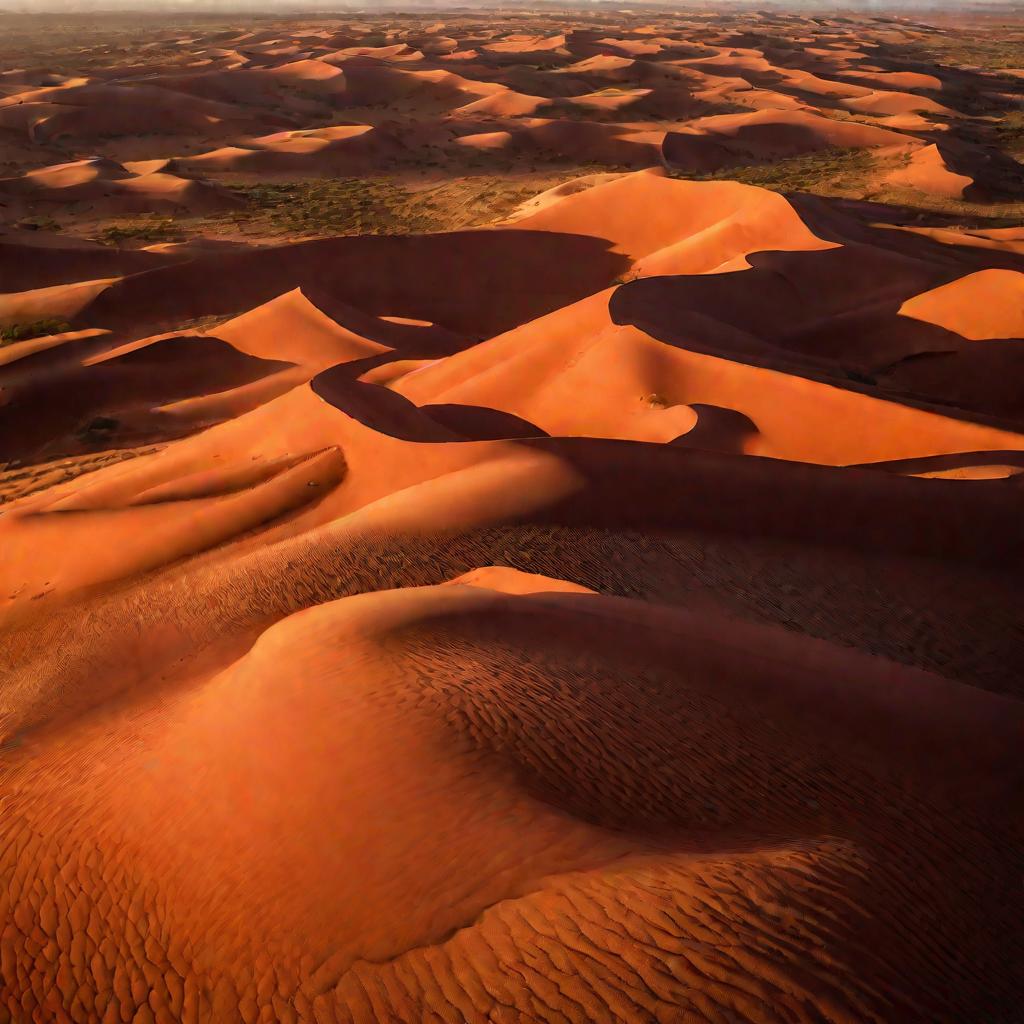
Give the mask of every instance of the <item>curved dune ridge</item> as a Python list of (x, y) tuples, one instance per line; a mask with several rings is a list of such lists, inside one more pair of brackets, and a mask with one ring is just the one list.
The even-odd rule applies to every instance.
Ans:
[(956, 198), (963, 196), (966, 189), (974, 184), (974, 179), (967, 175), (959, 174), (952, 170), (946, 162), (938, 145), (930, 145), (908, 156), (906, 165), (895, 170), (889, 176), (889, 182), (914, 187), (929, 193)]
[[(1010, 79), (919, 57), (938, 31), (907, 17), (566, 11), (456, 12), (253, 22), (246, 30), (189, 21), (81, 65), (0, 67), (0, 273), (0, 1021), (105, 1024), (705, 1023), (710, 1024), (1014, 1024), (1024, 991), (1021, 878), (1023, 762), (1024, 233), (995, 216), (958, 224), (954, 204), (981, 202), (1014, 168), (985, 145), (984, 97), (1013, 101)], [(932, 204), (933, 214), (867, 200), (887, 189)], [(434, 220), (449, 202), (483, 207), (486, 217)], [(798, 182), (864, 173), (841, 194)]]

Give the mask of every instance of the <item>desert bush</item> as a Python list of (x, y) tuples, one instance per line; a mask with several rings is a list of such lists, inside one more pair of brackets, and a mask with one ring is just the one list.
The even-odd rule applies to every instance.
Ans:
[(181, 230), (171, 219), (164, 218), (156, 220), (145, 220), (114, 223), (104, 228), (98, 235), (98, 239), (106, 244), (117, 245), (127, 240), (151, 242), (171, 241), (181, 238)]
[(4, 326), (0, 326), (0, 346), (11, 344), (18, 341), (64, 333), (72, 328), (67, 322), (56, 318), (48, 318), (31, 322), (11, 324)]

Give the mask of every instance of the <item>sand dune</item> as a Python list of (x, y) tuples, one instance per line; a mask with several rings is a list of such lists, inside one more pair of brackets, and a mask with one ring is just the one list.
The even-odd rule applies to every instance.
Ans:
[[(633, 261), (632, 276), (699, 273), (735, 263), (756, 249), (811, 250), (832, 248), (836, 244), (814, 236), (785, 199), (765, 191), (731, 182), (695, 183), (669, 179), (654, 170), (603, 182), (574, 194), (552, 197), (539, 212), (517, 218), (514, 225), (521, 229), (556, 231), (605, 238)], [(654, 207), (663, 213), (657, 218), (647, 218), (644, 213)]]
[[(83, 325), (128, 327), (142, 323), (158, 326), (198, 316), (241, 313), (292, 288), (302, 287), (314, 302), (321, 292), (377, 316), (395, 315), (424, 320), (473, 335), (490, 334), (533, 318), (608, 284), (627, 265), (624, 258), (608, 251), (607, 243), (582, 236), (522, 230), (485, 230), (430, 236), (391, 237), (358, 236), (288, 244), (272, 248), (217, 254), (124, 278), (77, 315)], [(533, 287), (534, 280), (552, 260), (560, 263), (566, 271), (552, 288), (539, 291)]]
[(909, 185), (922, 191), (944, 196), (959, 197), (963, 195), (965, 189), (974, 183), (973, 178), (953, 172), (946, 163), (938, 146), (930, 145), (918, 150), (910, 156), (907, 165), (892, 172), (889, 176), (889, 181), (898, 184)]
[(347, 361), (366, 358), (388, 351), (387, 347), (344, 328), (313, 305), (298, 289), (213, 329), (215, 335), (239, 350), (260, 358), (284, 359), (309, 368), (313, 372)]
[[(190, 395), (215, 393), (253, 380), (285, 367), (284, 362), (248, 358), (214, 338), (172, 337), (95, 356), (89, 350), (80, 364), (58, 365), (45, 374), (40, 367), (34, 375), (10, 389), (0, 413), (5, 426), (0, 449), (3, 459), (36, 457), (42, 445), (65, 446), (75, 443), (71, 432), (102, 431), (109, 428), (145, 431), (144, 420), (155, 404)], [(143, 421), (127, 427), (125, 418)], [(39, 408), (49, 409), (48, 415), (40, 415)]]
[(0, 200), (7, 199), (11, 207), (45, 204), (81, 204), (93, 213), (116, 214), (179, 211), (191, 213), (208, 213), (236, 206), (238, 201), (224, 190), (212, 184), (182, 177), (162, 170), (145, 168), (141, 173), (133, 174), (125, 167), (112, 161), (92, 159), (34, 170), (21, 177), (0, 179)]
[(168, 259), (157, 254), (131, 250), (119, 250), (71, 238), (33, 230), (24, 232), (8, 231), (0, 233), (0, 273), (5, 291), (15, 292), (56, 285), (72, 284), (83, 280), (94, 274), (113, 277), (166, 265)]
[[(354, 597), (287, 620), (262, 636), (246, 658), (167, 710), (158, 723), (136, 726), (153, 768), (131, 753), (108, 766), (120, 782), (90, 797), (91, 776), (64, 786), (58, 806), (82, 829), (92, 820), (123, 821), (130, 799), (133, 824), (117, 838), (135, 850), (136, 863), (161, 873), (181, 896), (167, 922), (184, 938), (200, 924), (195, 908), (218, 909), (230, 873), (243, 870), (250, 886), (231, 906), (239, 929), (222, 933), (208, 954), (224, 964), (251, 939), (286, 957), (302, 921), (304, 946), (315, 956), (330, 950), (330, 968), (309, 1006), (334, 1005), (351, 1015), (401, 1014), (403, 1006), (456, 1003), (468, 1019), (485, 1019), (475, 1005), (494, 994), (526, 1009), (535, 983), (522, 947), (562, 948), (557, 924), (570, 907), (589, 908), (586, 938), (555, 966), (556, 978), (571, 979), (589, 959), (609, 960), (622, 911), (601, 910), (616, 891), (660, 923), (644, 933), (650, 957), (669, 971), (673, 950), (715, 937), (750, 891), (769, 901), (840, 905), (865, 859), (888, 874), (886, 830), (872, 828), (854, 840), (809, 840), (817, 821), (838, 812), (818, 789), (797, 785), (774, 791), (749, 779), (744, 763), (755, 763), (764, 775), (844, 777), (844, 795), (878, 814), (871, 781), (898, 768), (857, 748), (841, 757), (821, 739), (793, 766), (787, 741), (825, 723), (831, 740), (900, 731), (902, 711), (871, 700), (886, 680), (847, 664), (863, 710), (835, 716), (833, 691), (820, 692), (819, 673), (838, 654), (815, 648), (799, 682), (792, 676), (793, 652), (785, 636), (774, 637), (773, 660), (760, 659), (755, 696), (718, 623), (677, 618), (576, 592), (509, 596), (476, 575), (457, 586)], [(814, 1000), (815, 988), (787, 948), (791, 925), (764, 912), (747, 925), (773, 937), (769, 956), (748, 964), (708, 954), (687, 980), (700, 983), (706, 1001), (736, 1004), (735, 984), (783, 984), (796, 1005)], [(871, 961), (869, 939), (836, 913), (825, 948), (813, 976), (828, 970), (836, 1013), (885, 1012), (877, 994), (858, 982), (857, 964)], [(581, 997), (591, 1015), (685, 1005), (685, 987), (667, 980), (652, 988), (628, 958), (619, 973), (595, 976)], [(941, 679), (907, 679), (940, 713), (922, 729), (921, 746), (965, 731), (962, 694), (944, 692)], [(595, 670), (570, 645), (600, 622), (601, 687), (587, 705), (573, 706), (556, 680), (586, 680)], [(212, 999), (168, 986), (157, 1004), (191, 1013), (227, 1011), (248, 985), (240, 975), (222, 983)], [(991, 761), (1007, 756), (1010, 741), (1003, 706), (973, 700), (967, 731), (985, 739)], [(372, 817), (382, 798), (394, 809), (377, 841), (353, 834), (340, 849), (327, 822)], [(628, 776), (602, 783), (601, 767), (624, 757), (640, 770), (660, 756), (660, 786), (645, 793), (633, 789)], [(933, 871), (921, 871), (896, 905), (868, 899), (882, 916), (874, 930), (938, 890)], [(166, 834), (166, 780), (202, 767), (207, 784), (176, 804), (174, 843)], [(917, 800), (936, 755), (907, 751), (913, 777), (881, 822)], [(462, 673), (451, 674), (443, 644), (492, 668), (491, 682), (481, 691)], [(626, 654), (641, 652), (641, 637), (671, 637), (643, 655), (649, 667), (641, 685), (627, 683)], [(926, 826), (951, 837), (948, 804), (925, 799)], [(777, 833), (771, 844), (741, 839), (755, 810)], [(693, 893), (713, 884), (720, 894), (715, 911), (684, 911)], [(673, 725), (698, 719), (708, 731), (695, 743), (672, 742)], [(87, 733), (67, 756), (86, 765), (97, 741)], [(776, 679), (801, 695), (794, 707), (768, 695)], [(403, 854), (408, 844), (435, 852), (417, 870)], [(698, 800), (681, 782), (696, 772), (710, 781)], [(722, 721), (719, 708), (736, 692), (744, 713)], [(984, 877), (971, 870), (961, 881), (969, 893), (986, 891)], [(386, 903), (416, 908), (395, 921), (379, 916)], [(332, 683), (358, 666), (358, 675), (339, 700)], [(540, 666), (532, 674), (507, 646), (512, 640)], [(670, 683), (669, 664), (688, 661), (684, 684)], [(754, 724), (768, 707), (777, 719), (767, 737)], [(43, 771), (30, 791), (53, 794), (52, 775)], [(562, 724), (545, 726), (537, 702), (560, 714)], [(344, 921), (348, 944), (339, 946), (328, 921)], [(104, 864), (87, 877), (94, 888), (114, 869)], [(128, 938), (124, 955), (140, 959), (147, 954)], [(247, 809), (242, 793), (261, 791), (260, 805)], [(280, 753), (272, 760), (257, 754), (269, 739)], [(48, 872), (55, 853), (33, 846)], [(298, 889), (288, 883), (299, 865), (307, 884)], [(269, 899), (277, 909), (273, 923), (259, 912)], [(911, 995), (897, 987), (896, 1006), (910, 1006)], [(355, 861), (364, 865), (357, 878), (340, 867)], [(552, 991), (552, 1010), (571, 1006)], [(757, 1007), (757, 988), (738, 1005)], [(216, 869), (196, 871), (198, 853)], [(763, 650), (767, 636), (744, 638)], [(282, 661), (299, 670), (282, 679)], [(18, 828), (30, 827), (18, 803)], [(558, 746), (573, 756), (551, 759)], [(78, 831), (61, 829), (65, 844)]]
[(898, 147), (907, 145), (907, 139), (898, 133), (863, 124), (833, 120), (803, 111), (782, 111), (769, 109), (747, 114), (731, 114), (699, 119), (684, 128), (666, 135), (663, 147), (665, 160), (670, 166), (699, 171), (713, 171), (732, 163), (753, 162), (786, 157), (834, 147)]
[(386, 133), (366, 125), (352, 125), (305, 131), (287, 131), (246, 141), (244, 146), (227, 147), (177, 161), (184, 168), (207, 172), (212, 170), (248, 172), (278, 173), (291, 171), (353, 173), (367, 170), (401, 151), (401, 144)]
[(108, 278), (39, 288), (0, 295), (0, 323), (13, 326), (22, 323), (30, 323), (48, 318), (73, 319), (114, 283), (117, 278)]
[(979, 271), (909, 299), (901, 306), (900, 315), (937, 325), (972, 340), (995, 338), (1023, 338), (1024, 332), (1024, 272), (992, 269)]
[[(419, 404), (444, 402), (501, 409), (534, 424), (550, 434), (596, 436), (653, 441), (684, 440), (702, 421), (693, 405), (712, 406), (739, 414), (749, 426), (740, 448), (750, 454), (838, 465), (900, 459), (968, 450), (1024, 449), (1024, 436), (965, 423), (786, 374), (695, 353), (659, 342), (633, 328), (608, 325), (602, 330), (578, 333), (572, 340), (552, 334), (549, 325), (531, 325), (401, 379), (393, 387)], [(721, 436), (729, 451), (736, 443), (728, 429)], [(701, 430), (707, 443), (715, 440), (719, 430)]]
[[(1004, 62), (1020, 18), (980, 14), (568, 8), (335, 13), (265, 18), (0, 15), (0, 1022), (327, 1024), (462, 1022), (1013, 1024), (1024, 992), (1020, 851), (1024, 454), (1024, 259), (1012, 113), (1024, 92), (963, 56)], [(352, 203), (378, 211), (391, 234), (353, 234)]]
[(157, 126), (161, 134), (192, 134), (205, 135), (241, 130), (253, 122), (235, 107), (209, 100), (179, 95), (161, 88), (138, 85), (129, 87), (92, 82), (79, 85), (73, 84), (19, 94), (0, 101), (0, 124), (23, 124), (34, 139), (44, 140), (75, 139), (96, 139), (106, 136), (148, 134)]
[(660, 165), (660, 148), (665, 135), (664, 131), (631, 129), (625, 126), (556, 119), (532, 119), (521, 127), (517, 126), (502, 131), (467, 134), (457, 140), (458, 144), (466, 147), (507, 150), (514, 153), (539, 151), (584, 162), (621, 167), (642, 167)]

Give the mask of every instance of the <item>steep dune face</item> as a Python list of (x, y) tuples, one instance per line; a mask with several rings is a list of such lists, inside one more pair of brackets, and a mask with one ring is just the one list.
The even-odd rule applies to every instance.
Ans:
[(931, 145), (921, 149), (909, 156), (906, 165), (892, 172), (888, 180), (895, 184), (912, 186), (928, 193), (955, 198), (962, 197), (965, 190), (974, 184), (974, 179), (967, 175), (959, 174), (949, 168), (938, 145)]
[[(606, 238), (642, 268), (670, 262), (674, 256), (659, 251), (690, 243), (691, 249), (714, 249), (713, 235), (730, 232), (737, 223), (758, 247), (809, 249), (831, 247), (832, 243), (814, 237), (782, 197), (733, 182), (696, 183), (672, 180), (654, 171), (621, 176), (580, 192), (560, 197), (535, 213), (517, 219), (514, 226), (520, 229), (554, 231)], [(766, 222), (784, 221), (777, 232)], [(648, 215), (651, 209), (659, 211), (656, 217)]]
[(901, 306), (900, 315), (936, 325), (972, 340), (1024, 337), (1024, 272), (992, 269), (979, 271), (909, 299)]
[[(1024, 436), (1015, 432), (995, 430), (774, 371), (692, 352), (659, 342), (634, 328), (609, 326), (591, 333), (579, 333), (576, 343), (526, 345), (518, 332), (478, 347), (464, 357), (451, 357), (448, 367), (429, 367), (396, 381), (394, 388), (420, 404), (445, 402), (502, 409), (537, 425), (549, 434), (598, 436), (655, 441), (685, 440), (701, 420), (694, 408), (697, 404), (731, 410), (745, 418), (750, 427), (741, 449), (751, 454), (836, 465), (889, 460), (969, 450), (1024, 449)], [(722, 437), (729, 446), (734, 442), (727, 431)], [(459, 378), (459, 367), (466, 363), (465, 377)], [(710, 432), (704, 443), (712, 443), (716, 432)]]
[[(1013, 99), (1011, 79), (923, 59), (938, 33), (910, 18), (565, 11), (260, 21), (244, 30), (191, 19), (115, 56), (64, 52), (61, 68), (0, 69), (0, 374), (0, 1022), (295, 1024), (625, 1022), (956, 1024), (1017, 1021), (1024, 981), (1020, 868), (1024, 665), (1021, 498), (1024, 477), (1024, 236), (1018, 227), (868, 202), (879, 188), (935, 205), (1012, 181), (1013, 162), (986, 146), (985, 103)], [(333, 179), (351, 175), (420, 212), (477, 189), (487, 227), (416, 234), (346, 234)], [(787, 168), (871, 168), (841, 199), (726, 180), (723, 171), (766, 182)], [(270, 195), (269, 213), (323, 214), (317, 237), (257, 231), (245, 216)]]
[(389, 351), (388, 347), (346, 328), (320, 310), (297, 289), (215, 328), (215, 335), (238, 350), (257, 357), (284, 358), (308, 368), (312, 373), (348, 361), (368, 358)]

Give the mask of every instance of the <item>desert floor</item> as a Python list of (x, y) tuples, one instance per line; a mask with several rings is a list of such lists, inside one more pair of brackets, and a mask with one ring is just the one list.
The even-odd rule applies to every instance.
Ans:
[(1024, 1018), (1024, 17), (986, 15), (800, 14), (592, 8), (279, 19), (0, 16), (0, 1023), (689, 1022), (1012, 1024)]

